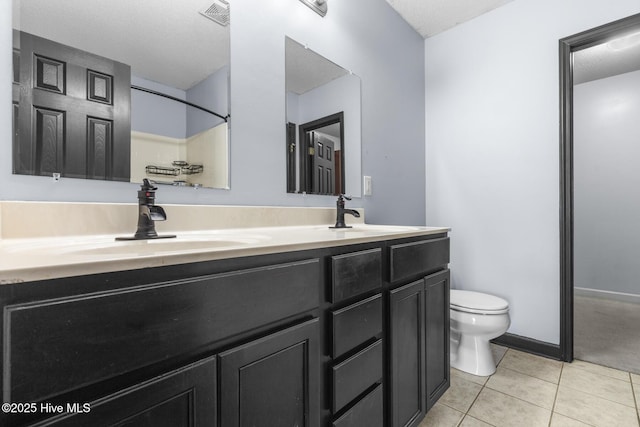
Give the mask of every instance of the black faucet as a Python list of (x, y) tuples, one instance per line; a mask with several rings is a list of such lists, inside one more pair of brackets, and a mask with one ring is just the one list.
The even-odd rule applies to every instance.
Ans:
[(155, 229), (155, 221), (163, 221), (167, 219), (166, 213), (162, 207), (155, 205), (155, 192), (157, 189), (145, 178), (138, 193), (138, 218), (137, 231), (133, 237), (119, 237), (115, 240), (140, 240), (147, 239), (170, 238), (177, 237), (174, 235), (158, 235)]
[(351, 198), (341, 194), (338, 198), (336, 203), (337, 213), (336, 222), (335, 226), (328, 228), (333, 228), (337, 229), (344, 228), (352, 228), (345, 224), (344, 215), (349, 214), (353, 215), (355, 218), (359, 218), (360, 216), (359, 212), (355, 210), (351, 209), (345, 209), (345, 200), (351, 200)]

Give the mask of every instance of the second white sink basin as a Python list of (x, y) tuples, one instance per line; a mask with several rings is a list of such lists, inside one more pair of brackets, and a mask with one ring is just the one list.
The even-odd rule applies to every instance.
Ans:
[(325, 226), (321, 227), (317, 227), (318, 230), (326, 230), (337, 233), (341, 232), (350, 233), (373, 234), (407, 232), (419, 230), (419, 227), (407, 226), (383, 225), (354, 224), (351, 228), (332, 228)]
[(87, 244), (75, 245), (62, 249), (62, 252), (83, 255), (142, 255), (166, 253), (179, 253), (193, 251), (197, 251), (209, 249), (226, 248), (234, 246), (243, 246), (254, 242), (247, 239), (157, 239), (151, 240), (113, 241), (113, 242), (98, 244)]

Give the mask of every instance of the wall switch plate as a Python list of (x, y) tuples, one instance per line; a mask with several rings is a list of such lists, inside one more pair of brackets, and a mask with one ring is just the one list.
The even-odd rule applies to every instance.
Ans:
[(372, 180), (371, 176), (363, 176), (363, 178), (364, 196), (371, 196), (372, 194)]

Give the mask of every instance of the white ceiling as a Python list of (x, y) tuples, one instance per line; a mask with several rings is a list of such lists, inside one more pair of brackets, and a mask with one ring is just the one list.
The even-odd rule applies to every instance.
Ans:
[(386, 0), (415, 30), (425, 38), (429, 37), (444, 31), (510, 2), (514, 0)]
[[(430, 37), (515, 0), (386, 0), (415, 30), (425, 38)], [(634, 40), (637, 44), (622, 48), (616, 47), (615, 43), (606, 43), (586, 49), (574, 53), (574, 85), (633, 71), (640, 70), (640, 34), (637, 34)]]
[[(131, 65), (134, 74), (186, 90), (229, 62), (229, 27), (223, 27), (204, 17), (199, 12), (214, 4), (215, 0), (14, 0), (14, 26), (28, 32)], [(418, 33), (427, 38), (509, 3), (515, 0), (386, 0)], [(605, 47), (588, 49), (575, 54), (576, 82), (582, 82), (640, 69), (640, 45), (635, 48), (616, 51)], [(297, 49), (300, 54), (311, 55), (308, 51)], [(331, 1), (349, 1), (345, 0), (328, 0), (331, 14)], [(296, 60), (303, 65), (306, 60)]]

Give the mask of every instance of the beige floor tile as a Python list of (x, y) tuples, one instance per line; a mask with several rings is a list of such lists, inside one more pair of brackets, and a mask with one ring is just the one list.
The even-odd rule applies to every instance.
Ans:
[(463, 420), (459, 427), (492, 427), (492, 425), (467, 415)]
[(638, 417), (636, 410), (627, 406), (598, 397), (584, 392), (560, 385), (554, 411), (558, 413), (594, 426), (601, 427), (621, 426), (628, 427), (638, 427)]
[(556, 395), (557, 385), (547, 381), (506, 368), (499, 366), (495, 374), (490, 377), (486, 385), (486, 387), (523, 400), (541, 407), (551, 410), (553, 406)]
[(581, 369), (597, 374), (607, 376), (621, 380), (629, 382), (630, 380), (628, 372), (622, 371), (617, 369), (611, 368), (580, 360), (574, 359), (574, 361), (570, 363), (565, 363), (565, 366), (569, 366)]
[(471, 408), (468, 414), (475, 418), (495, 426), (502, 427), (508, 427), (512, 426), (517, 427), (528, 426), (526, 427), (548, 426), (551, 415), (551, 411), (485, 387), (481, 392), (478, 398)]
[(495, 344), (491, 343), (493, 344), (490, 344), (492, 353), (494, 360), (497, 366), (498, 365), (509, 348)]
[(487, 381), (489, 377), (487, 376), (479, 376), (471, 374), (458, 370), (454, 368), (451, 368), (451, 376), (457, 376), (480, 385), (484, 385)]
[(630, 374), (632, 382), (634, 385), (635, 386), (640, 386), (640, 375), (632, 373)]
[(419, 425), (418, 427), (454, 427), (458, 426), (464, 415), (463, 413), (455, 410), (444, 405), (442, 405), (438, 402), (430, 409), (426, 416)]
[(501, 362), (499, 366), (510, 369), (547, 381), (558, 384), (563, 362), (557, 361), (511, 349), (508, 350)]
[(466, 413), (480, 392), (483, 386), (470, 381), (463, 376), (457, 375), (451, 375), (451, 383), (450, 387), (440, 399), (438, 402), (448, 406), (461, 412)]
[(550, 427), (590, 427), (590, 425), (574, 419), (565, 416), (555, 412), (553, 412)]
[(590, 370), (586, 370), (567, 364), (563, 369), (560, 382), (560, 386), (564, 386), (581, 391), (634, 408), (635, 404), (633, 393), (630, 382), (625, 381), (594, 373)]

